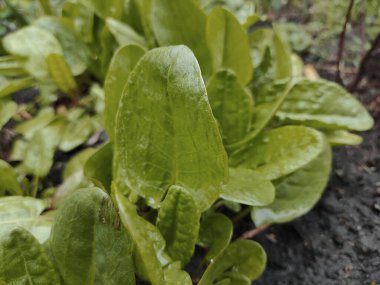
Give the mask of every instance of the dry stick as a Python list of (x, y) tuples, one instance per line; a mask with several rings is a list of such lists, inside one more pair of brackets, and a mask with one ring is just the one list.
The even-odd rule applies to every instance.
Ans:
[(360, 63), (358, 71), (354, 79), (350, 85), (349, 86), (349, 90), (350, 92), (354, 92), (357, 88), (358, 85), (361, 81), (364, 76), (366, 69), (367, 64), (371, 57), (373, 53), (380, 44), (380, 32), (379, 32), (376, 37), (374, 41), (372, 42), (371, 47), (366, 53), (363, 57)]
[(256, 228), (243, 233), (241, 237), (241, 239), (251, 239), (260, 233), (264, 231), (272, 225), (270, 224), (265, 224)]
[(345, 37), (348, 23), (350, 22), (352, 11), (354, 3), (354, 0), (350, 0), (350, 1), (346, 14), (345, 20), (342, 31), (339, 38), (338, 52), (337, 55), (336, 75), (336, 82), (341, 83), (342, 83), (342, 79), (340, 73), (340, 67), (343, 54), (344, 51)]

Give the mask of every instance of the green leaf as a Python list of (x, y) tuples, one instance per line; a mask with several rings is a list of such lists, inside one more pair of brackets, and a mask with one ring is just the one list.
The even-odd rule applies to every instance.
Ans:
[(2, 129), (5, 124), (10, 120), (17, 111), (17, 105), (15, 102), (6, 100), (4, 99), (0, 99), (0, 129)]
[(0, 198), (0, 236), (11, 229), (18, 227), (24, 228), (33, 234), (38, 239), (40, 243), (44, 243), (49, 237), (52, 224), (53, 221), (51, 215), (41, 215), (47, 206), (45, 202), (42, 200), (29, 197), (11, 196)]
[(113, 17), (117, 19), (121, 18), (123, 14), (124, 6), (124, 1), (122, 0), (109, 0), (107, 1), (103, 0), (82, 0), (81, 2), (86, 6), (94, 11), (100, 18), (105, 19), (108, 17)]
[(246, 135), (250, 128), (253, 108), (253, 99), (251, 94), (238, 83), (237, 78), (234, 72), (229, 70), (221, 70), (213, 75), (208, 82), (207, 87), (207, 91), (214, 116), (218, 121), (221, 127), (222, 132), (222, 136), (226, 144), (229, 145), (242, 139)]
[(131, 45), (137, 45), (146, 48), (147, 46), (146, 40), (128, 25), (123, 22), (116, 20), (112, 18), (107, 18), (106, 20), (106, 24), (108, 28), (120, 46)]
[(206, 44), (206, 16), (204, 13), (193, 0), (183, 0), (179, 1), (165, 0), (156, 0), (152, 2), (151, 22), (155, 36), (160, 46), (175, 45), (183, 44), (189, 47), (194, 53), (202, 69), (202, 74), (211, 74), (211, 62), (210, 53)]
[(47, 254), (39, 243), (32, 235), (22, 228), (17, 228), (10, 231), (6, 234), (0, 235), (0, 284), (27, 284), (50, 285), (57, 285), (61, 284), (58, 275), (55, 271), (54, 267)]
[(313, 81), (305, 79), (298, 82), (293, 88), (277, 114), (280, 119), (288, 121), (300, 123), (317, 128), (336, 129), (343, 129), (359, 131), (364, 131), (372, 128), (374, 122), (363, 105), (359, 101), (337, 84), (323, 80)]
[(302, 168), (287, 176), (274, 182), (276, 189), (276, 200), (271, 204), (264, 207), (255, 207), (252, 212), (252, 217), (257, 227), (264, 224), (288, 222), (301, 216), (308, 212), (316, 203), (319, 200), (328, 181), (329, 175), (331, 168), (331, 150), (327, 142), (325, 142), (323, 151), (314, 159)]
[(84, 175), (90, 179), (98, 186), (110, 191), (111, 184), (112, 178), (112, 167), (113, 151), (113, 147), (112, 143), (107, 143), (97, 149), (95, 153), (89, 157), (84, 166)]
[(189, 275), (186, 271), (181, 270), (181, 264), (180, 262), (177, 262), (170, 264), (165, 268), (164, 272), (166, 285), (179, 285), (177, 284), (186, 285), (191, 285), (193, 284), (191, 279)]
[(83, 171), (83, 169), (86, 163), (91, 156), (96, 152), (96, 148), (86, 148), (74, 156), (70, 158), (70, 159), (66, 164), (62, 175), (63, 179), (64, 180), (68, 178), (70, 176), (79, 171)]
[(107, 194), (98, 188), (85, 188), (75, 192), (65, 200), (58, 210), (53, 228), (51, 233), (50, 244), (51, 250), (63, 280), (63, 283), (68, 285), (89, 284), (134, 284), (135, 280), (132, 256), (132, 243), (129, 236), (125, 230), (121, 225), (117, 212), (113, 205), (111, 200)]
[[(238, 272), (227, 272), (222, 275), (224, 279), (215, 284), (218, 285), (226, 284), (234, 285), (251, 285), (252, 283), (250, 279), (243, 274), (242, 274)], [(226, 283), (221, 283), (224, 281)]]
[(119, 210), (119, 214), (122, 222), (125, 227), (129, 233), (135, 245), (135, 249), (143, 263), (148, 280), (150, 281), (152, 285), (166, 285), (164, 277), (164, 273), (159, 260), (157, 257), (155, 248), (151, 241), (152, 237), (148, 237), (149, 231), (146, 230), (146, 221), (137, 214), (135, 207), (128, 199), (123, 196), (121, 192), (117, 188), (115, 195), (115, 199), (117, 203)]
[(293, 74), (292, 67), (291, 51), (290, 49), (285, 42), (275, 30), (273, 33), (273, 42), (275, 62), (275, 73), (276, 79), (283, 79), (292, 77)]
[(212, 213), (205, 216), (202, 221), (199, 234), (199, 244), (203, 247), (208, 247), (207, 253), (205, 257), (206, 260), (211, 261), (216, 257), (222, 252), (223, 252), (228, 245), (232, 237), (233, 231), (233, 225), (229, 218), (222, 214), (218, 213)]
[(0, 89), (0, 98), (6, 96), (11, 95), (15, 92), (26, 88), (34, 85), (34, 81), (33, 78), (29, 77), (23, 77), (25, 78), (16, 79), (6, 80), (2, 82), (0, 81), (1, 84)]
[(250, 240), (237, 240), (228, 246), (223, 253), (218, 256), (208, 267), (198, 285), (213, 285), (217, 278), (222, 276), (226, 271), (238, 272), (252, 280), (257, 279), (262, 273), (266, 265), (266, 260), (267, 260), (265, 252), (259, 244)]
[(14, 131), (21, 134), (27, 139), (31, 139), (36, 132), (44, 128), (45, 127), (54, 120), (55, 116), (53, 108), (49, 107), (48, 107), (41, 109), (35, 117), (19, 124), (15, 127)]
[(106, 132), (113, 141), (116, 116), (123, 90), (127, 82), (129, 75), (141, 57), (144, 55), (145, 51), (141, 47), (134, 45), (129, 45), (120, 48), (116, 51), (111, 61), (104, 84), (105, 100), (104, 120)]
[(86, 115), (82, 117), (77, 121), (73, 121), (67, 124), (64, 129), (62, 134), (62, 138), (59, 145), (59, 149), (65, 152), (71, 151), (72, 150), (85, 142), (92, 133), (93, 131), (93, 126), (91, 118)]
[(235, 16), (226, 10), (220, 7), (216, 7), (210, 14), (207, 19), (206, 36), (212, 59), (214, 72), (215, 71), (221, 68), (227, 68), (231, 69), (235, 72), (240, 84), (244, 86), (250, 81), (252, 77), (253, 69), (249, 46), (247, 37), (243, 29)]
[(315, 158), (322, 152), (324, 145), (324, 138), (323, 134), (313, 129), (302, 126), (285, 126), (279, 128), (273, 129), (259, 136), (247, 147), (234, 156), (230, 158), (230, 165), (236, 167), (243, 167), (252, 169), (265, 179), (274, 180), (291, 173), (307, 164)]
[(114, 151), (114, 174), (119, 187), (128, 188), (144, 197), (151, 206), (158, 207), (167, 189), (172, 185), (184, 186), (195, 198), (199, 207), (202, 211), (206, 209), (215, 201), (219, 194), (220, 185), (227, 175), (227, 159), (217, 125), (209, 105), (205, 88), (197, 62), (191, 51), (183, 46), (174, 46), (155, 49), (145, 54), (130, 75), (129, 80), (121, 100), (117, 118)]
[(63, 93), (68, 94), (72, 93), (76, 88), (77, 90), (77, 85), (68, 65), (67, 64), (63, 56), (59, 54), (49, 54), (46, 60), (48, 68), (50, 74), (57, 86)]
[(173, 260), (180, 261), (183, 267), (185, 266), (193, 255), (198, 235), (200, 223), (200, 213), (192, 196), (183, 188), (175, 185), (171, 186), (164, 200), (158, 213), (157, 222), (157, 227), (162, 234), (166, 241), (168, 254)]
[(254, 206), (262, 206), (267, 205), (273, 202), (275, 195), (275, 189), (273, 185), (270, 181), (266, 179), (260, 174), (250, 169), (242, 168), (230, 168), (229, 173), (230, 175), (228, 184), (223, 185), (220, 197), (227, 200), (247, 205)]
[(363, 138), (355, 134), (349, 133), (348, 131), (344, 130), (326, 130), (324, 131), (323, 131), (329, 143), (334, 146), (351, 145), (358, 145), (362, 143), (363, 139)]
[(10, 56), (1, 56), (0, 59), (0, 75), (13, 76), (17, 76), (24, 75), (27, 73), (26, 72), (23, 67), (23, 62), (24, 58), (23, 57), (8, 55)]
[(27, 26), (7, 35), (3, 39), (3, 47), (11, 54), (25, 57), (28, 59), (24, 62), (24, 66), (27, 71), (38, 79), (44, 79), (49, 78), (48, 69), (46, 61), (47, 56), (52, 53), (63, 55), (62, 49), (57, 39), (52, 34), (45, 30), (34, 26)]
[(20, 187), (19, 183), (17, 181), (17, 177), (15, 172), (11, 165), (10, 165), (5, 161), (0, 159), (0, 196), (2, 196), (7, 192), (11, 193), (13, 195), (23, 195), (23, 191)]

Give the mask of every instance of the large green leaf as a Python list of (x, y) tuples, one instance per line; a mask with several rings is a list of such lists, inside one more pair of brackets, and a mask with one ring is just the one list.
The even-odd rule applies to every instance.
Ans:
[[(148, 231), (146, 225), (147, 221), (142, 218), (137, 214), (135, 206), (126, 198), (125, 198), (121, 192), (117, 189), (115, 195), (115, 199), (117, 203), (121, 220), (123, 224), (129, 233), (134, 243), (136, 252), (139, 256), (140, 260), (144, 267), (146, 276), (152, 285), (165, 285), (164, 273), (159, 260), (156, 254), (156, 250), (152, 241), (152, 237), (148, 236), (153, 232)], [(157, 239), (154, 236), (153, 239)]]
[(44, 249), (32, 235), (22, 228), (16, 228), (9, 231), (5, 234), (0, 235), (0, 284), (27, 284), (50, 285), (57, 285), (61, 284), (58, 275), (55, 271), (53, 265)]
[(157, 222), (157, 227), (162, 234), (166, 241), (168, 254), (174, 260), (180, 261), (183, 267), (185, 266), (193, 255), (198, 235), (200, 223), (200, 213), (192, 196), (183, 187), (175, 186), (171, 186), (164, 200), (158, 213)]
[(52, 223), (52, 219), (51, 215), (41, 215), (47, 206), (45, 202), (42, 200), (29, 197), (10, 196), (6, 197), (0, 198), (0, 236), (8, 230), (18, 227), (22, 227), (29, 231), (42, 243), (48, 239)]
[(316, 128), (337, 129), (345, 129), (359, 131), (369, 130), (374, 124), (373, 120), (361, 103), (336, 83), (330, 82), (323, 80), (312, 81), (305, 79), (298, 82), (291, 91), (284, 102), (277, 115), (280, 119), (305, 124)]
[(325, 141), (323, 152), (319, 154), (316, 158), (302, 168), (287, 176), (274, 182), (276, 189), (276, 200), (271, 204), (264, 207), (255, 207), (252, 212), (252, 218), (257, 226), (264, 224), (288, 222), (301, 216), (308, 212), (316, 203), (320, 198), (328, 181), (329, 175), (331, 168), (331, 150), (329, 145)]
[(246, 135), (250, 128), (253, 108), (253, 101), (252, 94), (250, 94), (248, 90), (244, 89), (237, 80), (237, 78), (234, 72), (229, 70), (221, 70), (213, 75), (209, 80), (207, 84), (207, 91), (214, 116), (218, 121), (221, 127), (222, 132), (222, 136), (226, 144), (229, 145), (242, 139)]
[(146, 48), (147, 44), (144, 38), (135, 31), (128, 25), (123, 22), (116, 20), (112, 18), (107, 18), (106, 20), (106, 24), (108, 28), (113, 35), (120, 46), (131, 45), (138, 45)]
[(261, 206), (270, 204), (274, 200), (275, 194), (275, 189), (270, 181), (266, 179), (260, 174), (250, 169), (242, 168), (230, 168), (229, 173), (230, 174), (229, 181), (226, 185), (223, 185), (220, 197), (227, 200), (247, 205), (254, 206)]
[(193, 0), (183, 0), (179, 1), (165, 0), (154, 0), (152, 3), (152, 10), (151, 12), (152, 18), (151, 22), (155, 36), (160, 46), (175, 45), (183, 44), (187, 46), (193, 51), (199, 62), (202, 69), (203, 74), (207, 74), (211, 73), (211, 62), (210, 53), (206, 44), (206, 16), (204, 13)]
[(129, 77), (128, 83), (122, 97), (117, 117), (114, 150), (114, 173), (118, 186), (131, 189), (146, 198), (148, 203), (154, 207), (158, 206), (167, 190), (172, 185), (183, 186), (193, 194), (201, 211), (207, 209), (218, 197), (221, 183), (227, 175), (227, 159), (217, 125), (208, 102), (206, 91), (197, 61), (191, 51), (183, 46), (156, 48), (143, 56)]
[(262, 273), (266, 265), (266, 260), (267, 260), (265, 252), (259, 244), (250, 240), (238, 240), (229, 245), (222, 254), (219, 255), (208, 267), (198, 285), (212, 285), (217, 278), (221, 277), (223, 273), (230, 271), (234, 272), (238, 272), (252, 280), (257, 279)]
[(33, 75), (38, 79), (44, 79), (49, 78), (46, 60), (47, 56), (52, 53), (59, 54), (63, 54), (61, 46), (57, 39), (52, 34), (45, 30), (34, 26), (27, 26), (7, 35), (3, 39), (3, 46), (8, 52), (12, 54), (26, 57), (27, 59), (24, 63), (25, 68), (29, 73)]
[(291, 173), (307, 164), (315, 158), (322, 152), (324, 145), (324, 138), (323, 134), (313, 129), (302, 126), (286, 126), (271, 130), (259, 136), (248, 146), (230, 159), (230, 164), (235, 167), (244, 167), (254, 169), (264, 179), (274, 180)]
[(144, 55), (145, 51), (140, 47), (136, 45), (128, 45), (118, 49), (115, 53), (111, 61), (104, 84), (105, 100), (104, 120), (105, 128), (111, 140), (113, 140), (114, 136), (115, 120), (120, 101), (121, 96), (128, 79), (129, 75), (137, 63), (140, 58)]
[(132, 243), (130, 237), (122, 226), (116, 210), (113, 205), (111, 200), (107, 194), (98, 188), (85, 188), (75, 192), (63, 202), (57, 212), (51, 234), (50, 243), (51, 250), (64, 283), (68, 285), (89, 284), (134, 284), (135, 280), (134, 273), (134, 267), (132, 257)]
[(232, 237), (233, 231), (233, 225), (229, 218), (222, 214), (218, 213), (212, 213), (205, 216), (202, 221), (199, 234), (199, 244), (203, 247), (208, 247), (207, 253), (205, 257), (206, 260), (210, 261), (220, 254), (228, 245)]
[(0, 196), (4, 195), (7, 191), (13, 195), (22, 195), (23, 191), (18, 183), (16, 174), (13, 168), (5, 161), (0, 159)]
[(215, 71), (221, 68), (227, 68), (231, 69), (235, 72), (239, 82), (243, 85), (247, 84), (251, 80), (253, 71), (252, 61), (250, 55), (248, 39), (243, 29), (238, 21), (233, 14), (221, 7), (216, 7), (210, 14), (207, 19), (207, 26), (206, 30), (207, 38), (207, 43), (210, 49), (214, 71)]

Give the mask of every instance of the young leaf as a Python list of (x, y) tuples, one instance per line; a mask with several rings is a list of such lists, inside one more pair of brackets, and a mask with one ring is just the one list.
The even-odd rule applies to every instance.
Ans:
[(290, 49), (280, 36), (278, 32), (274, 31), (273, 34), (273, 42), (275, 61), (275, 73), (276, 79), (283, 79), (292, 77), (293, 73), (292, 68), (291, 53)]
[(61, 284), (58, 275), (55, 271), (53, 265), (44, 249), (32, 235), (22, 228), (16, 228), (0, 235), (0, 284), (28, 284), (51, 285), (57, 285)]
[(7, 99), (0, 99), (0, 129), (2, 129), (5, 124), (10, 120), (17, 111), (17, 105), (16, 103), (12, 101), (8, 101)]
[(355, 134), (353, 134), (345, 130), (323, 130), (324, 133), (328, 142), (333, 146), (352, 145), (358, 145), (362, 143), (363, 139), (363, 138)]
[(230, 158), (230, 164), (234, 167), (243, 167), (252, 169), (265, 179), (274, 180), (287, 175), (304, 166), (318, 156), (322, 151), (324, 147), (324, 137), (322, 133), (313, 129), (301, 126), (286, 126), (271, 130), (259, 136), (246, 148), (234, 156)]
[(129, 236), (123, 227), (121, 227), (119, 218), (109, 196), (104, 192), (98, 188), (88, 188), (78, 190), (65, 200), (58, 210), (55, 218), (55, 222), (51, 232), (50, 245), (51, 250), (64, 283), (68, 285), (87, 284), (134, 284), (135, 281), (132, 256), (132, 243)]
[(331, 149), (327, 142), (325, 141), (323, 151), (318, 156), (302, 168), (287, 176), (274, 182), (276, 189), (276, 200), (271, 204), (264, 207), (255, 207), (252, 212), (252, 218), (256, 225), (257, 226), (264, 224), (275, 223), (281, 223), (290, 221), (299, 217), (308, 212), (315, 204), (319, 200), (328, 181), (329, 175), (331, 168)]
[(66, 152), (72, 150), (82, 144), (86, 141), (93, 131), (93, 125), (90, 116), (83, 116), (77, 121), (73, 121), (67, 124), (64, 129), (62, 134), (62, 138), (59, 145), (59, 149)]
[(220, 185), (227, 175), (227, 159), (217, 125), (209, 105), (205, 88), (197, 61), (191, 51), (183, 46), (157, 48), (145, 54), (130, 75), (128, 83), (123, 94), (117, 116), (114, 149), (114, 174), (118, 185), (124, 185), (147, 199), (148, 203), (154, 207), (158, 207), (167, 189), (172, 185), (184, 186), (195, 198), (200, 209), (205, 210), (215, 201), (219, 194)]
[(229, 145), (242, 139), (250, 129), (252, 112), (253, 110), (253, 99), (250, 93), (240, 85), (234, 72), (230, 70), (221, 70), (213, 75), (209, 80), (207, 84), (207, 91), (211, 106), (215, 117), (221, 126), (222, 132), (222, 136), (226, 144)]
[(186, 271), (181, 270), (181, 263), (179, 262), (174, 262), (176, 263), (169, 264), (164, 270), (165, 279), (166, 285), (175, 285), (179, 284), (184, 285), (191, 285), (193, 284), (191, 279), (189, 275)]
[(84, 171), (84, 169), (85, 165), (88, 160), (97, 150), (94, 148), (89, 147), (91, 148), (86, 148), (78, 153), (72, 157), (70, 159), (66, 164), (65, 166), (62, 174), (63, 180), (65, 180), (72, 175), (79, 171)]
[(121, 220), (123, 224), (129, 233), (134, 243), (136, 251), (145, 270), (144, 270), (148, 280), (150, 281), (152, 285), (165, 285), (164, 273), (159, 260), (157, 257), (155, 248), (151, 241), (152, 238), (148, 236), (149, 231), (146, 230), (146, 225), (147, 221), (140, 217), (137, 213), (134, 205), (129, 202), (117, 188), (115, 195), (115, 199), (117, 203)]
[(82, 0), (81, 2), (90, 9), (94, 11), (100, 18), (105, 19), (108, 17), (113, 17), (117, 19), (120, 19), (123, 14), (124, 6), (124, 1), (122, 0), (107, 0), (109, 1), (101, 0)]
[(229, 218), (222, 214), (218, 213), (212, 213), (205, 216), (202, 221), (199, 234), (199, 245), (208, 248), (207, 253), (205, 257), (206, 260), (210, 261), (216, 257), (222, 252), (223, 252), (228, 245), (232, 237), (233, 231), (233, 225)]
[(18, 133), (22, 134), (25, 138), (30, 139), (31, 139), (36, 132), (45, 127), (54, 120), (55, 116), (53, 108), (47, 107), (42, 109), (41, 108), (36, 117), (21, 123), (16, 126), (14, 130)]
[(356, 99), (336, 83), (320, 80), (314, 81), (305, 79), (298, 82), (293, 88), (277, 114), (280, 119), (288, 121), (300, 123), (317, 128), (336, 129), (343, 129), (359, 131), (364, 131), (372, 128), (374, 122), (363, 105)]
[(11, 193), (13, 195), (23, 195), (23, 191), (20, 187), (19, 183), (18, 183), (16, 174), (14, 170), (11, 165), (10, 165), (5, 161), (0, 159), (0, 196), (2, 196), (7, 192)]
[(180, 261), (183, 267), (187, 264), (194, 252), (195, 246), (198, 236), (200, 220), (200, 213), (192, 196), (183, 188), (175, 185), (171, 186), (164, 200), (158, 213), (157, 222), (157, 227), (162, 234), (166, 241), (168, 254), (173, 260)]
[(17, 91), (33, 86), (35, 82), (34, 82), (33, 78), (29, 77), (26, 77), (18, 79), (5, 80), (4, 82), (0, 82), (1, 83), (0, 90), (0, 98), (3, 97), (10, 95)]
[(198, 285), (211, 285), (220, 277), (225, 273), (229, 271), (241, 273), (251, 280), (257, 279), (262, 273), (265, 267), (267, 258), (264, 249), (257, 243), (250, 240), (237, 240), (231, 244), (209, 265)]
[(230, 168), (229, 173), (230, 175), (228, 183), (222, 186), (220, 197), (227, 200), (243, 204), (253, 206), (262, 206), (267, 205), (273, 202), (275, 195), (275, 189), (272, 183), (261, 175), (250, 169), (242, 168)]
[(0, 199), (0, 236), (9, 230), (18, 227), (23, 227), (34, 235), (38, 239), (40, 243), (44, 243), (49, 237), (52, 224), (52, 218), (48, 215), (41, 215), (47, 206), (45, 202), (42, 200), (29, 197), (10, 196), (1, 198)]
[(104, 84), (105, 99), (104, 122), (105, 128), (111, 140), (114, 140), (114, 132), (116, 116), (123, 90), (128, 80), (129, 74), (130, 74), (140, 58), (144, 55), (145, 51), (140, 47), (136, 45), (128, 45), (118, 49), (115, 53), (111, 61)]
[(120, 46), (131, 45), (137, 45), (146, 48), (147, 44), (144, 38), (135, 31), (128, 25), (120, 21), (116, 20), (112, 18), (107, 18), (106, 20), (106, 24), (108, 28)]
[(57, 86), (63, 93), (68, 94), (72, 93), (77, 87), (77, 85), (69, 67), (66, 62), (63, 56), (59, 54), (49, 54), (46, 60), (48, 68), (50, 74)]
[(183, 0), (179, 1), (165, 0), (156, 0), (152, 2), (151, 20), (154, 33), (160, 46), (175, 45), (183, 44), (189, 47), (194, 53), (202, 69), (202, 73), (207, 75), (211, 73), (211, 62), (210, 53), (206, 44), (206, 34), (205, 30), (206, 24), (206, 16), (204, 13), (193, 0)]
[(93, 155), (89, 157), (84, 166), (84, 173), (86, 177), (92, 180), (94, 184), (107, 190), (110, 191), (112, 178), (112, 165), (113, 151), (113, 147), (112, 143), (106, 143), (97, 150)]
[(24, 70), (22, 62), (23, 62), (23, 57), (8, 55), (10, 56), (0, 56), (0, 75), (11, 76), (17, 76), (26, 75), (26, 71)]
[(7, 35), (3, 39), (3, 46), (10, 54), (22, 56), (26, 57), (27, 59), (24, 63), (25, 68), (27, 71), (38, 79), (44, 79), (49, 78), (46, 60), (47, 56), (52, 53), (63, 55), (62, 49), (57, 39), (52, 34), (45, 30), (34, 26), (27, 26)]
[(213, 70), (215, 71), (221, 68), (226, 68), (231, 69), (235, 72), (240, 84), (244, 86), (250, 81), (252, 77), (253, 69), (249, 46), (247, 37), (243, 29), (238, 21), (233, 14), (221, 7), (216, 7), (209, 15), (207, 19), (206, 35), (207, 39), (207, 44), (210, 49), (213, 65)]

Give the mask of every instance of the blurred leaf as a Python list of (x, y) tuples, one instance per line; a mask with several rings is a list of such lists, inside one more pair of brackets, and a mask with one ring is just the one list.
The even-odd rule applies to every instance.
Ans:
[(10, 120), (17, 111), (17, 105), (15, 102), (2, 99), (0, 99), (0, 129), (2, 129), (5, 124)]
[(34, 85), (34, 81), (33, 78), (29, 77), (23, 77), (25, 78), (7, 80), (2, 82), (0, 80), (0, 98), (3, 97), (10, 95), (17, 91), (30, 87)]
[(84, 166), (88, 160), (96, 151), (96, 149), (92, 148), (87, 148), (70, 158), (71, 159), (67, 162), (63, 171), (63, 175), (62, 176), (64, 180), (78, 171), (82, 171), (84, 167)]
[(331, 149), (327, 142), (325, 142), (323, 151), (314, 159), (302, 168), (287, 176), (274, 182), (276, 189), (276, 200), (271, 204), (264, 207), (254, 207), (252, 214), (252, 218), (257, 226), (265, 224), (288, 222), (301, 216), (308, 212), (320, 198), (326, 186), (329, 176), (331, 168)]
[(23, 62), (23, 58), (18, 56), (13, 56), (9, 55), (11, 56), (1, 56), (0, 59), (0, 75), (13, 76), (15, 76), (26, 75), (26, 71), (24, 70), (22, 62)]
[(108, 28), (113, 35), (120, 46), (131, 45), (138, 45), (145, 48), (147, 47), (147, 44), (144, 38), (135, 31), (128, 25), (120, 21), (116, 20), (112, 18), (107, 18), (106, 20), (106, 24)]
[(94, 11), (100, 18), (105, 19), (108, 17), (113, 17), (116, 19), (120, 19), (123, 14), (124, 6), (124, 1), (122, 0), (106, 0), (108, 1), (102, 0), (82, 0), (81, 2), (86, 6)]
[(47, 206), (46, 203), (42, 200), (29, 197), (10, 196), (0, 198), (0, 236), (11, 229), (19, 227), (23, 227), (34, 235), (38, 239), (40, 243), (44, 243), (49, 237), (53, 220), (51, 215), (41, 215)]
[(228, 183), (222, 186), (220, 197), (227, 200), (243, 204), (253, 206), (263, 206), (272, 203), (275, 197), (275, 189), (271, 182), (261, 176), (261, 175), (250, 169), (242, 168), (230, 168), (229, 173), (230, 174)]
[(164, 274), (166, 285), (175, 285), (179, 284), (184, 285), (191, 285), (193, 284), (191, 279), (189, 275), (186, 271), (181, 270), (181, 266), (180, 262), (176, 262), (178, 263), (173, 263), (168, 265), (164, 270)]
[(213, 69), (216, 71), (221, 68), (227, 68), (231, 69), (235, 72), (240, 84), (244, 86), (251, 80), (253, 69), (248, 42), (248, 39), (243, 29), (233, 14), (220, 7), (216, 7), (210, 14), (207, 19), (206, 37), (208, 46), (210, 50), (213, 63)]
[(11, 193), (13, 195), (23, 195), (23, 191), (20, 187), (19, 183), (18, 183), (16, 174), (12, 166), (10, 165), (5, 161), (0, 159), (0, 196), (2, 196), (7, 192)]
[(16, 126), (14, 130), (18, 133), (22, 134), (25, 138), (30, 139), (31, 139), (34, 134), (39, 130), (45, 127), (54, 120), (55, 116), (54, 111), (51, 107), (48, 107), (41, 109), (35, 117), (19, 124)]
[(77, 121), (72, 121), (66, 125), (63, 131), (62, 138), (59, 145), (59, 149), (65, 152), (70, 151), (82, 144), (86, 141), (93, 131), (93, 126), (91, 118), (87, 116), (83, 116)]
[(274, 30), (273, 37), (274, 50), (275, 64), (275, 73), (276, 79), (283, 79), (292, 77), (293, 71), (292, 72), (291, 52), (286, 42), (284, 42), (280, 35), (275, 31)]
[(105, 128), (111, 140), (114, 140), (114, 132), (116, 116), (120, 101), (121, 96), (128, 79), (129, 75), (139, 60), (145, 53), (141, 47), (134, 45), (128, 45), (118, 49), (115, 53), (111, 61), (104, 84), (105, 99), (104, 122)]
[(77, 90), (77, 85), (68, 65), (67, 64), (63, 56), (59, 54), (49, 54), (46, 60), (48, 67), (49, 72), (57, 86), (62, 92), (66, 94), (71, 94), (76, 88)]
[(334, 146), (351, 145), (358, 145), (362, 143), (363, 139), (363, 138), (357, 135), (344, 130), (326, 130), (328, 131), (323, 131), (329, 143)]

